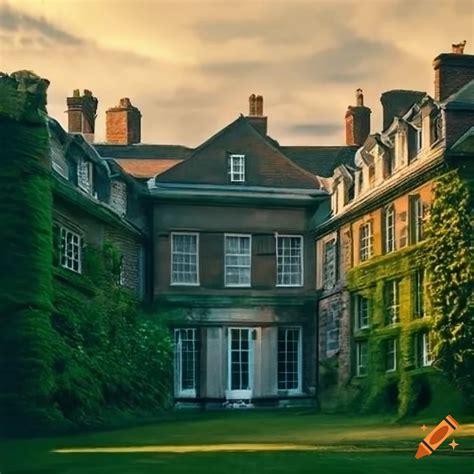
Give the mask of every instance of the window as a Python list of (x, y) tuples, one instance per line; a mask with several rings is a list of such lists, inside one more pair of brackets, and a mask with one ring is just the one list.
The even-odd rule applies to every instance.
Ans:
[(301, 328), (278, 328), (278, 390), (286, 390), (296, 392), (301, 391)]
[(362, 376), (367, 374), (368, 368), (368, 341), (356, 341), (356, 372), (357, 376)]
[(421, 150), (423, 145), (422, 140), (422, 129), (420, 128), (415, 128), (415, 147), (416, 153), (419, 153)]
[(358, 180), (358, 193), (361, 193), (363, 189), (363, 172), (364, 171), (360, 170), (357, 172)]
[(397, 367), (397, 342), (395, 338), (390, 338), (385, 341), (385, 367), (387, 372), (395, 371)]
[(171, 269), (171, 284), (176, 285), (199, 285), (198, 268), (198, 234), (194, 233), (173, 233), (171, 243), (172, 248)]
[(323, 270), (323, 286), (326, 290), (334, 287), (336, 283), (336, 239), (331, 239), (330, 241), (324, 242)]
[(355, 297), (355, 305), (356, 325), (356, 329), (361, 329), (369, 327), (369, 300), (363, 296), (357, 295)]
[(435, 143), (443, 137), (443, 124), (441, 112), (433, 119), (431, 127), (431, 144)]
[(228, 170), (230, 182), (245, 182), (245, 155), (238, 155), (234, 154), (229, 156), (229, 162)]
[(372, 222), (368, 222), (361, 225), (359, 230), (360, 252), (360, 261), (366, 261), (372, 256), (373, 252), (373, 239), (372, 226)]
[(410, 243), (415, 244), (419, 242), (423, 239), (423, 205), (419, 195), (415, 195), (409, 197), (410, 231)]
[(251, 236), (247, 235), (225, 235), (225, 286), (235, 287), (250, 286), (251, 284)]
[(388, 325), (397, 323), (399, 320), (400, 300), (399, 287), (399, 280), (390, 280), (385, 285), (385, 301), (386, 323)]
[(327, 315), (326, 330), (326, 355), (329, 357), (335, 353), (339, 348), (339, 326), (338, 309), (336, 305), (331, 305), (328, 309)]
[(92, 162), (82, 159), (80, 159), (77, 170), (78, 186), (85, 191), (90, 194), (92, 194), (93, 188), (92, 184), (93, 182), (93, 166)]
[(303, 264), (302, 258), (303, 236), (279, 236), (277, 238), (277, 286), (302, 286), (303, 282)]
[(431, 340), (430, 333), (426, 332), (419, 332), (414, 335), (415, 346), (414, 350), (416, 361), (416, 367), (426, 367), (431, 365), (433, 361), (432, 359), (432, 355)]
[(385, 248), (386, 254), (395, 250), (395, 211), (393, 206), (391, 206), (385, 210), (384, 220), (385, 232)]
[(197, 363), (198, 356), (197, 347), (196, 329), (175, 329), (175, 392), (177, 396), (192, 397), (196, 397)]
[(82, 273), (82, 237), (77, 233), (62, 226), (57, 226), (56, 228), (59, 232), (59, 262), (62, 267), (78, 273)]
[(424, 316), (424, 274), (423, 270), (419, 269), (412, 275), (412, 285), (413, 307), (413, 315), (416, 319)]

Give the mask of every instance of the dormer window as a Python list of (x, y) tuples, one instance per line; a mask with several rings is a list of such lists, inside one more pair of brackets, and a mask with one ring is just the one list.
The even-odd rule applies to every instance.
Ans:
[(420, 128), (416, 128), (415, 131), (416, 132), (415, 139), (415, 145), (416, 153), (419, 153), (421, 151), (422, 147), (422, 129)]
[(92, 182), (93, 184), (93, 162), (81, 159), (78, 164), (77, 172), (78, 186), (86, 192), (92, 194), (93, 187)]
[(229, 163), (228, 170), (230, 182), (235, 183), (241, 183), (245, 182), (245, 155), (239, 154), (233, 154), (229, 156)]

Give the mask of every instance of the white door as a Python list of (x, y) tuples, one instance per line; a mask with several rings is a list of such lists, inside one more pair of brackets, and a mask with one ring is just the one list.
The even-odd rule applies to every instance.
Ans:
[(228, 347), (228, 389), (226, 392), (226, 398), (230, 400), (250, 400), (252, 397), (254, 361), (254, 338), (256, 333), (254, 329), (248, 328), (229, 328)]

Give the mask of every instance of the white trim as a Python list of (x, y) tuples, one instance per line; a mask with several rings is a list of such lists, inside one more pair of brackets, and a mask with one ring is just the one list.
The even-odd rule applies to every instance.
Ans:
[[(228, 160), (229, 160), (228, 165), (228, 173), (231, 183), (244, 183), (246, 180), (246, 159), (245, 154), (230, 154)], [(239, 159), (239, 167), (241, 170), (240, 172), (234, 173), (233, 160), (235, 159)], [(239, 179), (233, 177), (238, 175)]]
[[(369, 355), (368, 346), (368, 340), (358, 340), (360, 341), (356, 341), (356, 375), (359, 376), (366, 376), (368, 373), (368, 353)], [(360, 358), (361, 354), (360, 349), (363, 344), (366, 346), (366, 356), (367, 360), (366, 361), (366, 365), (364, 366), (360, 364)], [(365, 367), (365, 373), (362, 373), (361, 370), (362, 367)]]
[[(231, 400), (251, 400), (254, 388), (254, 367), (255, 363), (254, 358), (254, 345), (253, 334), (256, 329), (255, 327), (234, 327), (228, 327), (227, 332), (227, 389), (225, 393), (226, 399)], [(240, 389), (232, 389), (232, 330), (248, 331), (248, 384), (249, 388), (248, 390)]]
[[(199, 232), (194, 232), (178, 231), (176, 232), (171, 232), (170, 235), (171, 239), (170, 246), (170, 286), (194, 286), (192, 287), (200, 286), (200, 267), (199, 236)], [(197, 283), (189, 283), (173, 282), (173, 237), (176, 235), (187, 235), (196, 236), (196, 275)]]
[[(387, 341), (393, 341), (394, 345), (393, 350), (393, 355), (394, 361), (393, 368), (387, 369), (386, 368), (386, 373), (396, 372), (397, 368), (397, 357), (398, 347), (397, 338), (395, 337), (390, 337), (385, 340)], [(385, 355), (385, 362), (387, 362), (387, 358), (388, 354), (387, 348), (386, 346)]]
[[(77, 232), (68, 227), (64, 225), (59, 223), (55, 223), (59, 231), (59, 243), (60, 247), (59, 258), (59, 266), (68, 270), (81, 274), (82, 272), (82, 255), (83, 237), (82, 233)], [(68, 244), (67, 239), (69, 235), (72, 239), (76, 238), (77, 242), (76, 243), (72, 242), (72, 246), (77, 247), (77, 256), (74, 255), (74, 250), (71, 257), (67, 257), (67, 246)], [(75, 269), (68, 263), (69, 259), (72, 263), (77, 262), (77, 269)], [(65, 244), (63, 247), (63, 233), (64, 237)], [(64, 259), (67, 262), (63, 262)]]
[[(196, 350), (197, 338), (196, 336), (197, 332), (196, 328), (176, 328), (174, 331), (175, 339), (175, 354), (174, 361), (175, 363), (174, 372), (175, 397), (187, 397), (192, 398), (196, 397), (196, 375), (197, 359), (198, 355)], [(193, 379), (194, 389), (182, 389), (182, 356), (181, 335), (181, 331), (192, 331), (193, 363)], [(180, 339), (176, 345), (176, 340), (177, 336)]]
[[(228, 288), (250, 288), (252, 285), (252, 234), (229, 233), (225, 233), (224, 236), (224, 286)], [(249, 255), (250, 259), (249, 270), (249, 284), (228, 284), (227, 279), (226, 246), (226, 237), (240, 237), (249, 238), (249, 251), (250, 251)]]
[[(280, 234), (276, 232), (275, 235), (276, 242), (275, 240), (276, 252), (275, 251), (276, 258), (276, 287), (304, 287), (304, 236), (300, 234)], [(278, 281), (278, 238), (299, 238), (301, 243), (300, 244), (300, 265), (301, 267), (300, 272), (300, 276), (301, 284), (279, 284)]]
[[(283, 393), (283, 392), (289, 395), (297, 395), (302, 393), (302, 366), (303, 368), (302, 359), (302, 345), (303, 341), (302, 334), (302, 326), (281, 326), (277, 328), (277, 388), (278, 392)], [(278, 332), (281, 330), (298, 330), (298, 344), (297, 367), (297, 384), (298, 384), (296, 389), (278, 389), (278, 377), (279, 373), (278, 368)]]
[[(91, 161), (81, 158), (76, 165), (78, 166), (77, 173), (77, 179), (78, 187), (88, 194), (93, 195), (93, 170), (94, 172), (93, 164)], [(81, 183), (81, 172), (79, 168), (84, 164), (85, 164), (87, 168), (87, 184)]]
[[(355, 324), (356, 330), (360, 330), (365, 329), (370, 327), (370, 304), (369, 299), (359, 294), (355, 294)], [(363, 325), (360, 325), (361, 320), (360, 318), (361, 304), (361, 300), (365, 301), (367, 305), (367, 324)]]

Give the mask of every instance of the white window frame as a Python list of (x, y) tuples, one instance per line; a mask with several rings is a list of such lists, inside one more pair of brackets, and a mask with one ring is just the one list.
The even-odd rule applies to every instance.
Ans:
[[(227, 334), (227, 372), (228, 370), (227, 384), (226, 399), (231, 400), (241, 399), (244, 400), (251, 400), (254, 388), (255, 350), (255, 341), (257, 337), (257, 329), (254, 327), (229, 327)], [(244, 363), (241, 355), (243, 352), (247, 352), (248, 385), (247, 388), (232, 388), (232, 364), (233, 362), (239, 366), (240, 385), (242, 383), (242, 368)], [(232, 348), (232, 331), (239, 331), (239, 349)], [(248, 350), (242, 350), (242, 341), (246, 338), (241, 336), (246, 333), (248, 345)], [(237, 361), (233, 361), (233, 354), (238, 352), (239, 356)]]
[[(368, 328), (370, 327), (370, 308), (369, 299), (361, 295), (355, 295), (355, 325), (357, 330)], [(366, 301), (366, 324), (362, 325), (361, 322), (362, 320), (361, 315), (362, 307), (361, 302)]]
[[(252, 234), (225, 233), (224, 236), (224, 279), (225, 287), (251, 287), (252, 277)], [(227, 238), (234, 237), (245, 238), (249, 240), (249, 266), (239, 265), (228, 265), (227, 260), (228, 255), (229, 256), (239, 257), (248, 256), (243, 254), (235, 254), (229, 255), (227, 252)], [(228, 267), (233, 267), (248, 268), (249, 274), (249, 279), (248, 283), (237, 284), (233, 283), (228, 283), (228, 275), (227, 273)]]
[(393, 204), (385, 209), (384, 222), (385, 252), (388, 253), (392, 252), (396, 250), (396, 231), (395, 227), (396, 223), (396, 215), (395, 210)]
[(419, 267), (412, 275), (412, 289), (413, 299), (412, 297), (413, 305), (413, 318), (423, 318), (425, 315), (424, 280), (424, 270)]
[[(304, 240), (302, 235), (282, 234), (275, 234), (276, 243), (276, 287), (304, 287)], [(280, 256), (283, 260), (284, 256), (280, 254), (278, 243), (278, 239), (288, 239), (290, 238), (298, 238), (300, 241), (300, 283), (293, 283), (287, 284), (283, 283), (279, 283), (280, 275), (282, 276), (281, 280), (283, 280), (284, 271), (280, 272), (280, 268), (284, 265), (279, 263)]]
[(409, 233), (410, 237), (410, 244), (417, 244), (423, 240), (423, 228), (424, 218), (423, 203), (420, 195), (415, 194), (409, 196), (409, 223), (410, 229)]
[(422, 128), (421, 126), (419, 127), (413, 127), (415, 128), (416, 136), (416, 153), (415, 158), (422, 149), (423, 145), (423, 139)]
[[(59, 237), (60, 249), (59, 262), (60, 266), (76, 273), (82, 274), (82, 253), (83, 239), (82, 235), (61, 224), (57, 224), (59, 231)], [(67, 242), (68, 238), (72, 238), (72, 242)], [(77, 263), (77, 270), (74, 266), (74, 263)], [(67, 256), (69, 251), (71, 251), (71, 255)], [(68, 247), (72, 244), (72, 248)], [(76, 242), (73, 242), (75, 238)]]
[[(77, 178), (78, 185), (81, 189), (91, 195), (93, 191), (93, 164), (91, 161), (81, 158), (78, 163)], [(83, 179), (84, 175), (82, 173), (81, 169), (85, 164), (85, 173), (87, 178), (87, 182), (84, 182)]]
[[(362, 263), (370, 259), (373, 255), (373, 224), (371, 220), (360, 225), (359, 230), (359, 258)], [(363, 234), (367, 228), (367, 232), (364, 236)]]
[[(197, 328), (178, 328), (174, 330), (175, 336), (175, 392), (175, 396), (181, 397), (196, 398), (197, 374), (197, 362), (199, 355), (197, 351)], [(191, 342), (192, 346), (192, 366), (193, 388), (183, 389), (182, 384), (183, 353), (182, 348), (182, 333), (186, 331), (186, 337), (190, 334), (192, 334), (192, 338), (186, 340)]]
[(426, 367), (431, 366), (433, 362), (432, 353), (432, 345), (431, 334), (428, 332), (423, 332), (422, 335), (422, 345), (423, 349), (422, 360), (423, 366)]
[[(390, 325), (398, 323), (400, 319), (400, 281), (396, 279), (385, 281), (384, 296), (384, 309), (386, 313), (386, 324)], [(390, 286), (391, 287), (393, 296), (392, 300), (388, 302), (388, 295)]]
[[(387, 338), (385, 344), (386, 344), (385, 351), (385, 362), (387, 367), (387, 363), (389, 355), (390, 354), (392, 354), (393, 366), (389, 368), (386, 368), (386, 372), (393, 372), (397, 370), (397, 353), (398, 347), (397, 338), (393, 337), (389, 338)], [(388, 351), (388, 343), (389, 341), (393, 341), (393, 350)]]
[[(284, 326), (282, 327), (278, 327), (277, 334), (277, 387), (279, 392), (284, 392), (290, 395), (294, 395), (302, 393), (302, 328), (298, 326)], [(298, 337), (297, 360), (297, 387), (292, 389), (286, 388), (280, 388), (280, 372), (278, 368), (280, 360), (280, 351), (278, 351), (278, 347), (279, 341), (280, 331), (285, 331), (285, 363), (288, 364), (287, 357), (287, 349), (286, 345), (287, 341), (287, 331), (297, 331)], [(288, 380), (284, 380), (285, 385), (288, 385)], [(285, 376), (287, 373), (285, 369)]]
[[(199, 233), (195, 232), (171, 232), (171, 245), (170, 268), (170, 281), (171, 286), (200, 286), (200, 269), (199, 260), (200, 262), (199, 253)], [(196, 282), (180, 282), (174, 281), (173, 265), (174, 253), (174, 236), (195, 236), (196, 238)]]
[[(244, 154), (230, 154), (229, 157), (228, 171), (230, 182), (235, 183), (244, 183), (246, 176), (246, 162)], [(234, 160), (237, 160), (237, 171), (234, 166)]]
[[(356, 342), (356, 376), (366, 376), (368, 373), (368, 353), (369, 355), (368, 346), (368, 340), (361, 340)], [(362, 356), (361, 347), (363, 344), (366, 348), (365, 359), (365, 364), (362, 364)]]

